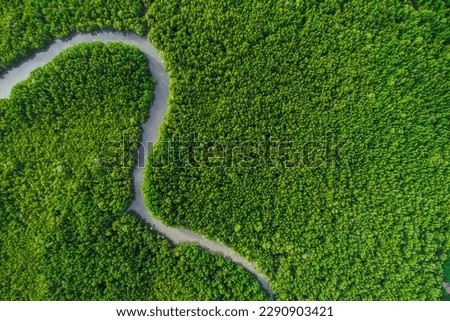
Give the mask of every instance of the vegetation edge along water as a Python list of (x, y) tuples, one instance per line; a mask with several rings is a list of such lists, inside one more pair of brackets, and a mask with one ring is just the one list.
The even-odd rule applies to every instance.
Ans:
[[(254, 201), (234, 199), (221, 205), (234, 210), (225, 221), (237, 236), (222, 235), (207, 231), (215, 226), (195, 226), (198, 205), (213, 209), (223, 190), (213, 189), (207, 197), (199, 193), (200, 204), (192, 204), (193, 198), (188, 198), (189, 211), (184, 212), (176, 203), (175, 210), (170, 212), (153, 199), (155, 212), (166, 221), (196, 229), (203, 234), (210, 234), (224, 241), (279, 279), (275, 292), (281, 293), (283, 298), (369, 298), (436, 299), (442, 278), (442, 263), (448, 252), (448, 210), (446, 197), (425, 185), (438, 189), (448, 186), (445, 141), (446, 129), (442, 122), (447, 116), (442, 108), (448, 100), (448, 7), (444, 1), (354, 1), (259, 1), (237, 4), (197, 1), (111, 2), (101, 8), (87, 4), (67, 5), (61, 1), (41, 1), (37, 6), (32, 0), (23, 4), (4, 4), (2, 14), (16, 28), (0, 30), (10, 38), (0, 49), (8, 61), (11, 54), (26, 57), (25, 51), (50, 39), (71, 32), (105, 27), (125, 30), (136, 29), (136, 22), (145, 29), (150, 27), (150, 38), (164, 51), (169, 71), (174, 74), (175, 90), (172, 94), (172, 117), (167, 121), (166, 138), (173, 138), (177, 127), (180, 134), (200, 133), (199, 139), (206, 141), (214, 139), (226, 142), (243, 139), (271, 140), (312, 139), (323, 141), (328, 129), (342, 137), (363, 137), (359, 146), (345, 156), (354, 158), (350, 168), (338, 182), (349, 183), (354, 195), (332, 191), (325, 193), (337, 172), (321, 168), (301, 173), (304, 179), (313, 178), (318, 182), (312, 189), (293, 180), (274, 180), (281, 172), (273, 169), (266, 186), (253, 184), (251, 171), (223, 172), (217, 177), (209, 177), (196, 169), (185, 171), (183, 180), (192, 175), (208, 182), (227, 184), (230, 178), (237, 193), (255, 187), (262, 190)], [(416, 231), (411, 222), (430, 219), (431, 207), (442, 213), (429, 226), (417, 225), (427, 241), (418, 257), (411, 251), (403, 262), (387, 261), (374, 278), (369, 277), (379, 267), (378, 263), (391, 249), (402, 252), (397, 241), (372, 253), (345, 248), (341, 240), (328, 248), (330, 261), (314, 252), (330, 234), (330, 220), (340, 219), (329, 215), (321, 219), (308, 211), (292, 216), (300, 203), (291, 205), (263, 192), (275, 186), (284, 191), (287, 185), (294, 195), (306, 195), (314, 207), (314, 213), (324, 211), (329, 214), (336, 207), (339, 215), (344, 215), (340, 227), (346, 234), (345, 220), (373, 222), (373, 218), (353, 216), (358, 211), (374, 211), (371, 205), (397, 204), (397, 195), (405, 198), (397, 205), (401, 216), (383, 224), (396, 227), (388, 235), (405, 233), (397, 225), (409, 226), (405, 249), (418, 248), (422, 240), (411, 237)], [(359, 160), (364, 164), (376, 155), (386, 157), (366, 182), (378, 185), (385, 196), (367, 190), (367, 186), (349, 178)], [(244, 245), (226, 238), (238, 238), (250, 228), (255, 229), (265, 248)], [(269, 213), (276, 220), (294, 218), (288, 225), (297, 231), (302, 221), (309, 230), (287, 233), (271, 221)], [(209, 128), (228, 119), (232, 134), (221, 128), (213, 134), (195, 124), (206, 122)], [(253, 227), (244, 221), (249, 210), (263, 222)], [(414, 133), (426, 143), (419, 149), (407, 139)], [(382, 171), (403, 168), (407, 167), (405, 180), (399, 171), (384, 177)], [(344, 267), (346, 257), (356, 262), (356, 270), (346, 266), (339, 271), (334, 265)], [(364, 126), (380, 135), (373, 138), (363, 134)], [(353, 271), (358, 276), (357, 285), (345, 278)], [(410, 158), (418, 153), (424, 171)], [(176, 194), (187, 195), (186, 191), (198, 193), (188, 185)], [(162, 173), (157, 179), (170, 181), (176, 178)], [(339, 197), (347, 204), (353, 199), (353, 208), (345, 210)], [(433, 236), (422, 231), (439, 225)], [(250, 178), (249, 186), (238, 184), (243, 177)], [(384, 237), (382, 229), (373, 234), (376, 240)], [(305, 125), (316, 132), (298, 133)], [(371, 287), (373, 282), (383, 285), (381, 291)], [(403, 162), (392, 157), (399, 153), (405, 157)], [(233, 215), (245, 224), (232, 224)], [(321, 231), (314, 230), (313, 224), (326, 227)], [(272, 247), (273, 243), (287, 245), (282, 249)], [(431, 121), (439, 125), (433, 134)], [(361, 152), (367, 147), (372, 148), (366, 156)], [(280, 232), (271, 235), (267, 226)], [(275, 252), (274, 259), (263, 252)], [(312, 255), (313, 262), (301, 261)], [(368, 102), (358, 110), (359, 102)], [(419, 180), (409, 174), (421, 174)], [(289, 254), (296, 247), (296, 257)], [(420, 133), (417, 123), (426, 131)], [(316, 236), (311, 242), (306, 235)], [(420, 197), (412, 193), (424, 191)], [(371, 235), (360, 229), (364, 237)], [(283, 124), (273, 120), (281, 117)], [(352, 120), (353, 124), (345, 123), (344, 119)], [(425, 181), (429, 175), (434, 181)], [(375, 252), (382, 257), (373, 258)], [(416, 198), (417, 204), (408, 201)]]
[[(107, 43), (96, 42), (77, 45), (65, 50), (49, 63), (33, 72), (28, 79), (13, 88), (10, 99), (0, 100), (1, 124), (1, 209), (2, 222), (0, 235), (2, 268), (0, 274), (1, 289), (0, 296), (3, 300), (264, 300), (269, 298), (262, 287), (243, 267), (234, 265), (231, 261), (204, 251), (195, 245), (185, 244), (174, 246), (163, 236), (157, 233), (134, 215), (125, 212), (132, 199), (130, 171), (136, 161), (135, 144), (141, 133), (140, 125), (148, 115), (154, 83), (150, 76), (147, 58), (136, 48), (120, 43)], [(112, 166), (104, 154), (105, 148), (126, 148), (130, 151), (126, 166)], [(122, 140), (125, 133), (129, 140), (122, 147), (112, 143)]]

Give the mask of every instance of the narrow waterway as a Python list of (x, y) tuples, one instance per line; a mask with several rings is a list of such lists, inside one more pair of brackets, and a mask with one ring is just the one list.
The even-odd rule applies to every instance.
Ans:
[[(149, 142), (157, 142), (159, 135), (159, 130), (168, 109), (169, 78), (159, 53), (147, 38), (130, 33), (123, 33), (106, 31), (89, 34), (79, 34), (67, 40), (56, 40), (45, 50), (36, 54), (16, 67), (11, 69), (0, 78), (0, 99), (9, 97), (12, 88), (19, 82), (27, 79), (32, 71), (44, 65), (65, 49), (77, 44), (95, 41), (108, 42), (117, 41), (135, 46), (148, 57), (151, 74), (157, 83), (154, 95), (154, 100), (150, 108), (150, 118), (142, 125), (143, 131), (142, 142), (144, 147)], [(257, 272), (253, 264), (249, 262), (244, 258), (233, 252), (226, 246), (220, 243), (204, 239), (203, 237), (188, 230), (170, 227), (155, 219), (146, 208), (141, 188), (143, 177), (143, 166), (138, 166), (133, 170), (135, 198), (129, 209), (135, 212), (139, 215), (158, 232), (164, 235), (174, 243), (191, 242), (198, 244), (212, 253), (226, 257), (243, 266), (253, 274), (254, 274), (273, 299), (273, 294), (266, 279), (261, 274)], [(145, 160), (149, 149), (144, 149), (139, 158)]]

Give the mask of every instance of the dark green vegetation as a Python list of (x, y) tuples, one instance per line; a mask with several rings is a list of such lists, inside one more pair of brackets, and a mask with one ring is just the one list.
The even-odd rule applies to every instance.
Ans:
[[(445, 282), (450, 283), (450, 260), (448, 260), (445, 265), (444, 270), (445, 275), (444, 277), (444, 281), (447, 281)], [(450, 294), (448, 294), (444, 289), (443, 292), (443, 300), (448, 301), (450, 301)]]
[(55, 37), (65, 37), (75, 32), (92, 31), (102, 28), (124, 31), (133, 31), (141, 35), (145, 34), (145, 23), (141, 18), (146, 11), (147, 1), (123, 0), (29, 0), (0, 0), (0, 71), (12, 63), (24, 58), (37, 49), (42, 49)]
[(140, 141), (140, 125), (147, 116), (154, 84), (148, 72), (147, 59), (135, 48), (116, 43), (108, 44), (95, 43), (76, 46), (63, 52), (47, 65), (33, 72), (28, 80), (15, 86), (9, 100), (0, 100), (0, 258), (0, 299), (5, 300), (234, 300), (268, 299), (260, 285), (244, 268), (235, 266), (232, 262), (205, 252), (193, 245), (172, 246), (167, 239), (153, 231), (133, 214), (123, 214), (132, 199), (130, 168), (106, 168), (100, 165), (106, 141), (120, 141), (125, 133), (130, 141)]
[[(33, 49), (44, 46), (51, 37), (67, 35), (69, 31), (108, 27), (140, 31), (150, 26), (150, 40), (163, 51), (172, 80), (171, 111), (162, 134), (165, 140), (186, 139), (195, 131), (200, 141), (264, 141), (295, 141), (300, 147), (309, 142), (309, 157), (288, 153), (266, 166), (249, 168), (257, 151), (235, 155), (235, 167), (208, 166), (180, 168), (174, 165), (147, 171), (147, 198), (151, 209), (168, 223), (185, 226), (212, 238), (221, 240), (255, 263), (268, 276), (275, 294), (281, 299), (434, 299), (440, 298), (444, 262), (449, 249), (449, 103), (450, 35), (448, 2), (440, 0), (338, 0), (249, 0), (245, 1), (157, 0), (148, 5), (138, 1), (128, 4), (122, 1), (89, 1), (89, 5), (76, 1), (31, 1), (14, 3), (6, 0), (0, 7), (1, 19), (0, 70)], [(337, 146), (326, 154), (328, 161), (322, 162), (324, 152), (318, 149), (326, 141), (333, 136)], [(153, 165), (167, 158), (166, 150), (160, 149), (154, 156)], [(11, 23), (21, 25), (21, 33), (10, 27)], [(119, 11), (127, 13), (127, 19), (120, 18)], [(28, 37), (40, 33), (46, 36)]]
[[(230, 5), (231, 1), (155, 1), (148, 14), (151, 28), (150, 37), (162, 50), (173, 73), (171, 110), (163, 132), (163, 141), (187, 140), (194, 147), (194, 142), (190, 135), (195, 132), (197, 141), (224, 143), (238, 141), (261, 142), (260, 149), (245, 148), (236, 154), (230, 167), (231, 150), (226, 150), (226, 158), (199, 164), (199, 148), (191, 156), (191, 163), (170, 161), (165, 168), (147, 168), (146, 192), (148, 205), (155, 214), (171, 225), (182, 226), (223, 242), (253, 262), (267, 276), (278, 299), (364, 300), (435, 300), (440, 298), (444, 263), (450, 243), (450, 121), (450, 86), (449, 9), (443, 1), (251, 1)], [(260, 163), (270, 142), (294, 141), (298, 154), (286, 148), (269, 162)], [(151, 162), (156, 165), (170, 157), (166, 148), (160, 148)], [(209, 156), (222, 157), (221, 152), (209, 150)]]

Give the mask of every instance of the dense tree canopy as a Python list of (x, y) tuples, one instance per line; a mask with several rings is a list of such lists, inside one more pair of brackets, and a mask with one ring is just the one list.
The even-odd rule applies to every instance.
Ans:
[[(449, 3), (443, 0), (280, 0), (216, 1), (194, 0), (114, 1), (0, 0), (0, 71), (56, 37), (63, 37), (71, 32), (107, 28), (143, 32), (150, 27), (149, 39), (162, 51), (171, 80), (170, 110), (162, 134), (162, 141), (171, 142), (172, 149), (161, 143), (153, 155), (146, 173), (146, 193), (148, 205), (156, 215), (171, 225), (183, 226), (223, 242), (252, 261), (270, 279), (272, 288), (279, 299), (436, 299), (440, 297), (444, 263), (450, 249), (449, 172), (450, 30)], [(121, 200), (115, 195), (102, 206), (121, 207)], [(29, 189), (44, 188), (26, 181)], [(191, 150), (181, 160), (175, 156)], [(445, 279), (450, 282), (448, 261)]]
[(0, 0), (0, 71), (12, 63), (24, 58), (34, 50), (43, 48), (55, 37), (65, 37), (74, 32), (93, 31), (102, 28), (123, 31), (133, 31), (139, 34), (144, 35), (146, 28), (146, 24), (142, 17), (147, 10), (148, 0), (139, 1), (129, 0), (44, 0)]
[(63, 52), (47, 65), (33, 72), (29, 79), (15, 86), (9, 100), (0, 100), (0, 185), (0, 299), (5, 300), (236, 300), (268, 299), (257, 280), (244, 269), (223, 258), (204, 252), (194, 245), (173, 246), (167, 239), (151, 230), (136, 214), (125, 213), (132, 197), (130, 171), (135, 159), (130, 159), (130, 166), (118, 167), (103, 166), (105, 143), (120, 141), (125, 134), (129, 143), (140, 139), (140, 124), (144, 122), (151, 102), (154, 83), (149, 74), (147, 59), (135, 48), (117, 43), (106, 44), (95, 43), (76, 46)]
[(223, 242), (255, 263), (269, 279), (272, 288), (279, 299), (344, 300), (364, 299), (407, 300), (438, 299), (441, 295), (443, 268), (450, 241), (450, 163), (450, 108), (450, 89), (449, 7), (442, 1), (243, 1), (164, 1), (155, 1), (147, 15), (151, 26), (150, 37), (163, 51), (172, 74), (171, 108), (163, 133), (163, 141), (171, 142), (169, 148), (160, 144), (146, 172), (147, 204), (155, 214), (171, 225), (182, 226)]

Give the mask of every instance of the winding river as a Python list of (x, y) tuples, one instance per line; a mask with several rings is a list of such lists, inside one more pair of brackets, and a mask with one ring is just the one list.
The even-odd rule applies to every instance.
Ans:
[[(122, 42), (136, 47), (146, 55), (149, 61), (150, 71), (157, 83), (154, 94), (154, 100), (150, 109), (150, 116), (143, 126), (143, 134), (142, 141), (145, 147), (147, 142), (154, 142), (158, 141), (160, 126), (168, 109), (169, 77), (165, 70), (163, 61), (155, 47), (144, 37), (140, 37), (131, 33), (123, 33), (107, 31), (92, 33), (83, 33), (66, 40), (56, 40), (45, 50), (36, 54), (18, 66), (11, 69), (0, 78), (0, 99), (9, 97), (12, 87), (19, 82), (27, 79), (33, 70), (44, 65), (65, 49), (76, 44), (95, 41), (107, 42), (116, 41)], [(220, 243), (204, 239), (203, 237), (188, 230), (166, 226), (160, 221), (154, 218), (146, 208), (141, 189), (143, 178), (143, 166), (136, 166), (133, 173), (134, 181), (135, 198), (129, 209), (137, 213), (158, 232), (164, 235), (176, 244), (184, 242), (193, 242), (208, 250), (212, 253), (221, 255), (244, 267), (257, 278), (273, 299), (273, 294), (266, 279), (257, 271), (253, 264), (249, 262), (244, 258), (233, 252), (226, 246)], [(139, 155), (139, 159), (146, 159), (148, 149), (144, 149), (143, 154)]]

